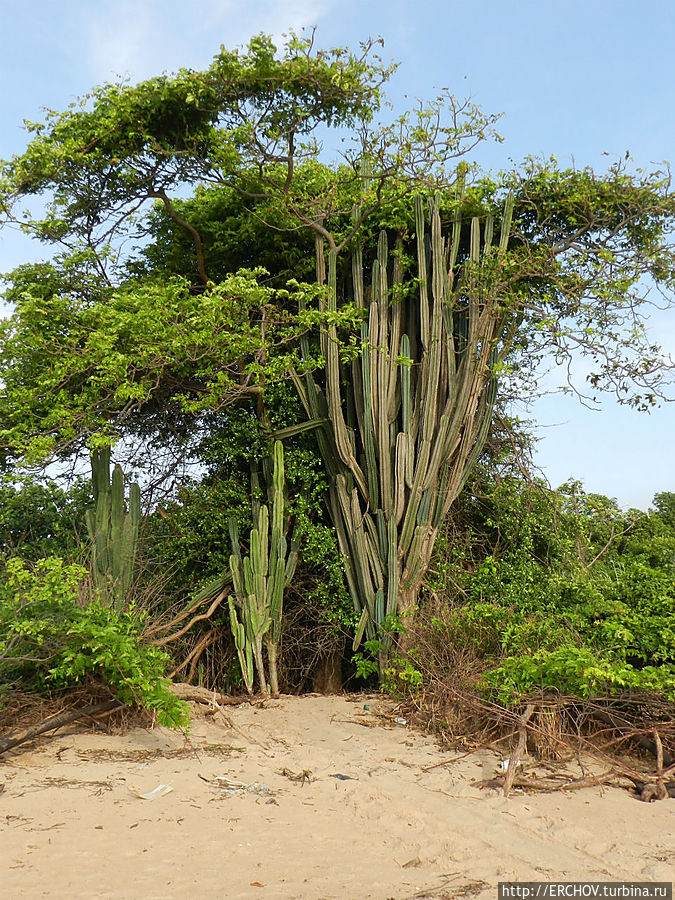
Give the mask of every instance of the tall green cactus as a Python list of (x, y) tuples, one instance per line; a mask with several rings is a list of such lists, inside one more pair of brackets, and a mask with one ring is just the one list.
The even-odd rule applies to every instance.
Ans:
[[(362, 350), (349, 373), (340, 362), (336, 328), (330, 325), (322, 347), (326, 357), (325, 394), (310, 375), (296, 387), (311, 420), (326, 416), (331, 420), (318, 441), (328, 469), (334, 474), (329, 492), (329, 507), (345, 561), (347, 581), (360, 621), (354, 645), (358, 646), (364, 634), (381, 638), (381, 665), (386, 660), (390, 639), (385, 626), (389, 616), (413, 611), (430, 559), (438, 528), (474, 466), (487, 438), (496, 396), (496, 368), (518, 326), (505, 303), (502, 270), (511, 224), (513, 196), (506, 198), (498, 247), (493, 247), (494, 220), (471, 219), (465, 252), (460, 259), (462, 186), (459, 188), (451, 235), (444, 240), (437, 202), (428, 202), (430, 234), (426, 233), (425, 204), (420, 196), (415, 203), (418, 280), (416, 293), (396, 290), (403, 278), (401, 238), (390, 256), (386, 232), (381, 234), (368, 288), (364, 285), (362, 251), (358, 246), (352, 256), (353, 298), (364, 311), (361, 336)], [(337, 310), (335, 253), (328, 253), (328, 310)], [(317, 277), (321, 282), (323, 265), (317, 264)]]
[(96, 587), (102, 597), (117, 610), (122, 610), (131, 584), (136, 559), (141, 515), (140, 489), (137, 483), (130, 484), (128, 510), (125, 503), (123, 470), (117, 464), (110, 478), (110, 448), (105, 448), (91, 453), (92, 481), (95, 507), (86, 512), (86, 522), (91, 544), (92, 571)]
[(253, 666), (254, 662), (261, 691), (267, 694), (268, 688), (263, 649), (266, 650), (269, 673), (269, 684), (273, 696), (279, 695), (277, 663), (283, 607), (283, 592), (293, 577), (298, 557), (298, 542), (295, 536), (288, 546), (285, 535), (284, 502), (285, 482), (283, 444), (276, 440), (274, 447), (274, 463), (272, 479), (272, 514), (271, 523), (268, 505), (253, 504), (254, 528), (250, 531), (248, 555), (242, 556), (239, 544), (239, 537), (235, 520), (230, 519), (230, 535), (233, 553), (229, 559), (236, 599), (230, 598), (230, 614), (233, 633), (245, 684), (249, 693), (253, 692)]

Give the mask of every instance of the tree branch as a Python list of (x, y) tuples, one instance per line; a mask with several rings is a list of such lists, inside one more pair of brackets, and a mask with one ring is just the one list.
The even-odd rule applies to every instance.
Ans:
[(162, 200), (170, 216), (177, 224), (188, 232), (192, 236), (194, 243), (197, 257), (198, 269), (200, 276), (206, 285), (210, 281), (206, 272), (202, 241), (198, 231), (189, 223), (181, 218), (176, 211), (163, 188), (152, 192), (148, 195)]

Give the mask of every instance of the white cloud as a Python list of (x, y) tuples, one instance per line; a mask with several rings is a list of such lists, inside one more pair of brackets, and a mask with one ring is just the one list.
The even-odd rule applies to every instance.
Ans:
[(236, 0), (201, 0), (198, 11), (190, 4), (176, 0), (151, 0), (111, 2), (107, 1), (89, 19), (86, 36), (88, 60), (93, 80), (100, 82), (122, 76), (137, 81), (165, 71), (173, 71), (181, 67), (206, 68), (222, 43), (229, 48), (246, 44), (252, 35), (262, 32), (271, 34), (276, 41), (281, 42), (283, 33), (318, 25), (338, 0), (266, 0), (247, 7)]
[(255, 8), (242, 9), (241, 5), (231, 0), (205, 0), (206, 15), (202, 16), (202, 22), (208, 22), (201, 30), (218, 36), (218, 43), (230, 47), (246, 43), (252, 35), (262, 32), (269, 34), (277, 41), (282, 41), (282, 35), (291, 29), (296, 30), (317, 25), (332, 7), (337, 5), (336, 0), (265, 0), (256, 4)]
[(152, 60), (157, 31), (155, 3), (136, 3), (123, 0), (113, 5), (105, 5), (99, 8), (100, 12), (90, 18), (88, 26), (88, 57), (93, 76), (98, 81), (130, 76), (134, 81), (148, 76), (147, 66)]

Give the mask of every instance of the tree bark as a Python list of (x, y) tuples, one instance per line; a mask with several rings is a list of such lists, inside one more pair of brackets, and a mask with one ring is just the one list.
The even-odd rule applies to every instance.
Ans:
[(342, 667), (343, 643), (341, 642), (333, 647), (327, 655), (321, 658), (313, 676), (313, 689), (316, 693), (327, 694), (334, 694), (342, 692)]
[(278, 674), (277, 668), (278, 646), (276, 642), (270, 641), (267, 644), (267, 649), (270, 683), (271, 695), (274, 699), (279, 697)]

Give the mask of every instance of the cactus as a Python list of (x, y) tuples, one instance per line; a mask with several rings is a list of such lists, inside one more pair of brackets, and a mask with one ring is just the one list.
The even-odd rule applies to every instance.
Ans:
[(91, 457), (93, 491), (95, 507), (86, 512), (86, 522), (91, 544), (91, 564), (95, 584), (100, 596), (117, 610), (122, 610), (132, 581), (137, 552), (141, 510), (139, 484), (133, 483), (130, 487), (127, 510), (124, 495), (124, 475), (120, 466), (116, 465), (110, 478), (110, 448), (104, 448), (92, 452)]
[[(274, 462), (272, 478), (272, 513), (271, 522), (267, 505), (254, 505), (253, 512), (254, 527), (249, 535), (249, 555), (242, 557), (236, 523), (230, 519), (230, 535), (233, 551), (229, 561), (237, 603), (230, 597), (230, 613), (232, 629), (244, 680), (249, 693), (253, 693), (253, 661), (255, 665), (261, 692), (279, 696), (277, 667), (278, 649), (280, 640), (284, 590), (293, 577), (298, 558), (298, 542), (295, 536), (288, 547), (285, 535), (284, 504), (285, 481), (283, 447), (281, 440), (274, 443)], [(269, 690), (262, 649), (266, 650), (269, 672)]]
[(243, 679), (249, 695), (253, 693), (254, 672), (253, 665), (252, 643), (247, 637), (247, 633), (245, 625), (239, 622), (234, 602), (231, 594), (228, 598), (231, 626), (239, 661)]
[[(362, 353), (352, 365), (351, 380), (340, 364), (336, 327), (327, 328), (325, 410), (330, 420), (318, 443), (327, 463), (334, 471), (328, 504), (346, 565), (347, 580), (359, 620), (354, 649), (364, 636), (381, 638), (381, 666), (385, 662), (391, 639), (385, 627), (392, 614), (409, 613), (414, 607), (428, 567), (438, 528), (474, 466), (487, 438), (496, 396), (496, 368), (518, 323), (511, 323), (500, 297), (500, 269), (508, 243), (513, 211), (513, 196), (506, 199), (498, 245), (493, 247), (494, 219), (488, 215), (484, 225), (475, 216), (469, 224), (466, 254), (460, 256), (462, 231), (461, 206), (464, 185), (459, 183), (451, 236), (444, 240), (437, 201), (428, 202), (430, 234), (426, 233), (425, 205), (421, 196), (415, 201), (418, 289), (414, 296), (395, 290), (402, 278), (400, 237), (390, 260), (387, 234), (380, 235), (369, 291), (364, 287), (362, 252), (358, 246), (352, 256), (353, 298), (368, 314), (362, 325)], [(307, 378), (299, 395), (311, 420), (319, 419), (323, 394), (312, 378)], [(337, 309), (335, 253), (328, 254), (328, 310)], [(345, 384), (351, 382), (355, 397), (345, 396)]]

